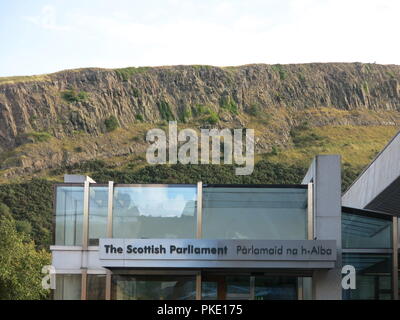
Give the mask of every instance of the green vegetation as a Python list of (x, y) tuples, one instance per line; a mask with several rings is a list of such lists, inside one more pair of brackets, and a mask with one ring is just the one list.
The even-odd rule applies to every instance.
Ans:
[(300, 71), (297, 75), (300, 82), (304, 85), (306, 83), (306, 79), (304, 75), (304, 73), (303, 75)]
[(136, 88), (133, 88), (132, 91), (132, 96), (134, 96), (136, 98), (140, 97), (141, 93), (140, 95), (140, 90)]
[(104, 119), (104, 124), (106, 128), (107, 132), (109, 132), (113, 131), (119, 127), (120, 126), (118, 121), (116, 117), (112, 115), (113, 116), (111, 116), (105, 120)]
[(208, 116), (205, 120), (207, 122), (212, 125), (218, 123), (218, 122), (220, 119), (218, 114), (212, 110), (210, 110), (210, 112)]
[(84, 91), (79, 91), (79, 92), (74, 89), (70, 89), (61, 92), (61, 97), (66, 101), (70, 103), (78, 102), (82, 102), (88, 99), (88, 93)]
[(51, 241), (52, 209), (52, 182), (39, 179), (34, 179), (23, 183), (15, 184), (4, 184), (0, 185), (0, 216), (6, 216), (11, 214), (18, 224), (27, 231), (28, 227), (21, 224), (22, 220), (30, 223), (31, 229), (30, 235), (38, 247), (42, 248), (50, 245)]
[(135, 117), (135, 119), (141, 122), (145, 121), (144, 120), (143, 115), (141, 114), (136, 114)]
[(188, 122), (192, 117), (193, 115), (191, 108), (185, 106), (180, 113), (179, 118), (180, 121), (184, 123)]
[(118, 183), (196, 183), (199, 181), (210, 184), (215, 183), (229, 184), (240, 183), (246, 184), (281, 183), (300, 183), (302, 178), (305, 174), (306, 168), (295, 166), (278, 164), (265, 161), (259, 161), (255, 166), (253, 174), (248, 176), (235, 176), (235, 165), (186, 165), (178, 164), (169, 166), (163, 165), (147, 166), (136, 171), (123, 171), (106, 169), (92, 173), (92, 177), (98, 182), (102, 182), (113, 181)]
[(40, 132), (33, 131), (20, 135), (19, 138), (25, 142), (31, 141), (32, 142), (43, 142), (47, 141), (53, 137), (50, 133), (46, 132)]
[(114, 69), (115, 73), (119, 76), (120, 79), (124, 81), (128, 81), (132, 76), (132, 75), (141, 73), (145, 72), (151, 68), (148, 67), (129, 67), (125, 68), (122, 68)]
[(220, 98), (220, 102), (219, 103), (221, 108), (227, 110), (233, 114), (237, 115), (238, 113), (238, 107), (235, 101), (229, 96), (224, 96)]
[(275, 72), (278, 72), (280, 79), (281, 80), (283, 81), (284, 80), (287, 78), (287, 72), (283, 65), (278, 64), (277, 65), (273, 65), (272, 68)]
[(193, 111), (194, 116), (199, 117), (201, 118), (203, 122), (211, 124), (216, 124), (220, 119), (218, 113), (217, 113), (209, 107), (204, 105), (198, 104), (193, 107)]
[(18, 232), (16, 223), (13, 218), (0, 216), (0, 241), (1, 245), (0, 250), (0, 300), (34, 300), (47, 298), (49, 292), (41, 288), (41, 282), (44, 275), (41, 273), (42, 267), (51, 263), (50, 254), (43, 249), (37, 250), (33, 241), (23, 232)]
[(171, 121), (175, 120), (175, 118), (171, 110), (170, 106), (167, 101), (162, 100), (158, 102), (157, 101), (157, 105), (162, 119), (164, 120)]
[(262, 113), (261, 109), (259, 105), (255, 103), (254, 103), (248, 108), (247, 113), (250, 115), (256, 117), (258, 117), (262, 115)]
[(310, 132), (309, 128), (307, 123), (304, 123), (299, 126), (291, 129), (290, 134), (291, 137), (294, 144), (296, 148), (302, 148), (310, 146), (320, 145), (324, 142), (325, 138), (325, 137), (319, 135), (313, 132)]
[(49, 80), (49, 76), (47, 75), (35, 75), (31, 76), (16, 76), (4, 77), (0, 77), (0, 84), (12, 83), (25, 82), (40, 81), (38, 82)]

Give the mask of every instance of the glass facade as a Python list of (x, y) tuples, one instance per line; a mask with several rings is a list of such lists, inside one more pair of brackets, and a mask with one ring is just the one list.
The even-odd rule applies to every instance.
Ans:
[(81, 245), (83, 236), (82, 230), (83, 218), (83, 206), (84, 188), (77, 186), (58, 186), (56, 192), (55, 225), (55, 245)]
[(298, 281), (297, 277), (279, 276), (263, 276), (255, 278), (255, 300), (296, 300), (298, 297)]
[(195, 298), (196, 287), (195, 276), (163, 275), (145, 275), (141, 276), (133, 275), (112, 275), (112, 299), (115, 300), (194, 300)]
[(186, 186), (174, 187), (170, 186), (160, 187), (117, 187), (114, 188), (113, 203), (113, 238), (120, 238), (195, 238), (196, 234), (196, 214), (197, 192), (196, 186)]
[[(82, 183), (56, 186), (55, 205), (55, 244), (63, 246), (84, 246), (84, 221), (87, 217), (87, 235), (88, 245), (97, 246), (99, 238), (107, 238), (107, 223), (112, 217), (112, 237), (117, 238), (138, 238), (195, 239), (199, 230), (203, 239), (242, 239), (297, 240), (307, 239), (308, 197), (308, 186), (256, 186), (250, 187), (222, 186), (203, 186), (201, 195), (197, 194), (197, 185), (117, 185), (113, 187), (111, 217), (108, 212), (109, 186), (89, 184), (88, 213), (84, 214), (84, 188)], [(343, 207), (342, 218), (342, 249), (343, 265), (353, 265), (356, 270), (356, 289), (342, 291), (342, 299), (391, 299), (396, 288), (392, 283), (393, 261), (393, 221), (392, 216), (370, 211)], [(297, 299), (302, 289), (302, 299), (311, 299), (311, 277), (278, 276), (236, 274), (224, 276), (224, 280), (205, 277), (202, 281), (202, 299), (217, 299), (223, 297), (227, 299)], [(194, 299), (196, 292), (196, 276), (170, 275), (148, 275), (114, 274), (112, 278), (111, 299)], [(56, 281), (55, 299), (81, 299), (81, 274), (57, 274)], [(106, 274), (88, 274), (86, 280), (86, 298), (90, 300), (106, 299)], [(202, 199), (201, 217), (197, 217), (197, 199)]]
[(108, 187), (103, 187), (91, 186), (89, 194), (89, 245), (98, 245), (98, 240), (101, 238), (107, 238), (107, 228), (108, 206)]
[(356, 271), (356, 289), (351, 289), (343, 290), (341, 298), (351, 300), (357, 299), (368, 300), (383, 300), (392, 298), (392, 274), (393, 264), (392, 253), (393, 243), (392, 239), (393, 231), (393, 222), (391, 216), (358, 209), (344, 208), (342, 215), (342, 241), (343, 253), (342, 266), (349, 265), (354, 267)]
[(105, 300), (106, 296), (106, 275), (104, 274), (88, 274), (87, 277), (87, 300)]
[[(294, 300), (298, 299), (298, 282), (304, 279), (312, 280), (310, 278), (298, 277), (294, 276), (268, 275), (258, 275), (252, 276), (238, 273), (237, 275), (213, 275), (208, 274), (203, 277), (202, 286), (202, 300), (228, 299), (233, 300)], [(302, 293), (305, 298), (309, 299), (311, 287), (302, 287)], [(307, 282), (311, 285), (311, 280)]]
[(380, 248), (392, 248), (392, 220), (384, 219), (375, 217), (371, 217), (354, 214), (343, 212), (342, 215), (342, 246), (346, 249), (357, 249)]
[(343, 253), (343, 265), (351, 265), (355, 267), (356, 271), (356, 289), (352, 290), (343, 290), (343, 299), (381, 300), (392, 299), (392, 287), (391, 289), (392, 277), (391, 273), (392, 267), (392, 254), (370, 254), (348, 253)]
[(264, 239), (277, 240), (281, 239), (294, 240), (307, 239), (307, 189), (303, 188), (247, 188), (225, 187), (219, 188), (209, 187), (203, 189), (203, 238), (214, 239)]
[(81, 278), (82, 278), (80, 274), (56, 274), (56, 288), (54, 292), (54, 300), (81, 300)]

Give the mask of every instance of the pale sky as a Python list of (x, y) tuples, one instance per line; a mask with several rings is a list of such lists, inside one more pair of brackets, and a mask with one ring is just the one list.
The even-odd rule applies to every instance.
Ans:
[(0, 76), (42, 74), (71, 68), (94, 67), (111, 68), (133, 66), (152, 66), (186, 64), (204, 64), (222, 66), (262, 63), (356, 62), (391, 64), (400, 64), (400, 0), (248, 0), (234, 1), (220, 0), (60, 0), (0, 0)]

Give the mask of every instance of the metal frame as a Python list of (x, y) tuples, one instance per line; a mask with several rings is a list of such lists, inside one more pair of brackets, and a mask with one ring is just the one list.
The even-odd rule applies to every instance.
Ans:
[(392, 260), (393, 264), (392, 277), (392, 288), (393, 292), (392, 297), (395, 301), (399, 299), (399, 283), (398, 278), (399, 280), (398, 270), (399, 266), (398, 261), (399, 237), (398, 230), (398, 219), (397, 217), (393, 217), (393, 228), (392, 239), (393, 245)]
[(308, 196), (307, 217), (307, 239), (309, 240), (313, 240), (314, 238), (314, 219), (314, 202), (313, 204), (314, 198), (314, 193), (313, 183), (308, 183)]
[(107, 225), (107, 237), (112, 238), (113, 234), (113, 196), (114, 192), (113, 187), (114, 189), (114, 183), (113, 181), (109, 181), (108, 186), (108, 206)]
[(81, 300), (86, 300), (87, 298), (87, 270), (85, 269), (83, 269), (81, 275)]
[(305, 184), (204, 184), (202, 185), (206, 188), (281, 188), (283, 189), (288, 188), (292, 188), (307, 189), (309, 185)]

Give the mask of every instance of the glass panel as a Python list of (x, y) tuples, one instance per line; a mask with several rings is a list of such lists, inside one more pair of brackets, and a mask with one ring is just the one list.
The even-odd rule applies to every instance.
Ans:
[(342, 213), (342, 242), (343, 248), (383, 248), (392, 248), (392, 221), (371, 217), (362, 216), (348, 213)]
[(113, 238), (195, 238), (196, 224), (196, 211), (197, 187), (114, 187), (113, 215)]
[(61, 186), (56, 188), (56, 208), (55, 245), (82, 245), (82, 233), (83, 211), (83, 198), (84, 188), (82, 187)]
[(107, 227), (108, 205), (108, 187), (90, 187), (89, 204), (89, 245), (98, 245), (98, 238), (107, 238)]
[(87, 300), (105, 300), (106, 275), (102, 274), (100, 275), (92, 274), (88, 274), (87, 277)]
[(81, 274), (56, 274), (56, 288), (54, 292), (54, 300), (81, 300)]
[(307, 189), (291, 188), (203, 188), (203, 238), (214, 239), (268, 239), (272, 240), (279, 239), (293, 240), (307, 239)]
[(312, 300), (312, 277), (304, 277), (302, 278), (303, 284), (303, 300)]
[(249, 300), (250, 298), (250, 276), (227, 276), (226, 279), (226, 299), (231, 300)]
[(363, 254), (343, 253), (343, 265), (351, 265), (355, 267), (356, 271), (356, 289), (352, 290), (351, 289), (343, 290), (343, 299), (391, 299), (391, 279), (392, 259), (390, 254)]
[(174, 300), (191, 300), (195, 299), (195, 276), (143, 276), (121, 275), (112, 275), (112, 300), (165, 300), (169, 299)]
[(255, 300), (297, 300), (297, 277), (273, 276), (255, 276)]
[(202, 281), (202, 299), (205, 300), (217, 300), (218, 294), (218, 283), (215, 281)]

